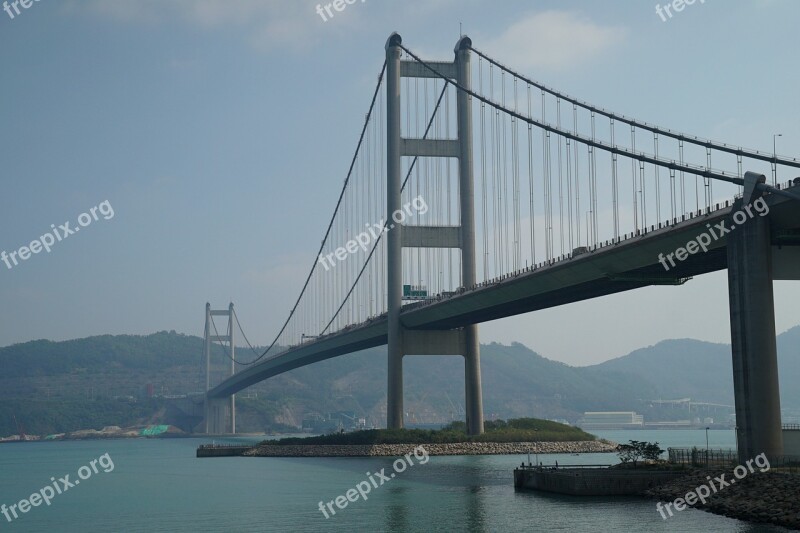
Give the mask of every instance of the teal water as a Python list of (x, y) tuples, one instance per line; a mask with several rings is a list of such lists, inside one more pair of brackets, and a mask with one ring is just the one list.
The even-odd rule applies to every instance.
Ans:
[[(229, 458), (195, 459), (195, 448), (206, 439), (129, 440), (0, 444), (0, 504), (12, 505), (67, 473), (74, 482), (80, 467), (108, 452), (115, 466), (108, 474), (102, 470), (53, 499), (50, 506), (39, 505), (10, 523), (0, 514), (0, 531), (79, 531), (98, 532), (121, 531), (186, 532), (193, 531), (420, 531), (583, 531), (776, 532), (779, 528), (753, 525), (689, 509), (665, 521), (657, 512), (653, 501), (635, 498), (615, 499), (582, 499), (536, 493), (514, 493), (511, 470), (525, 458), (521, 456), (479, 456), (431, 457), (426, 464), (415, 464), (381, 486), (372, 489), (366, 501), (360, 499), (326, 519), (318, 508), (318, 502), (332, 500), (382, 468), (392, 472), (393, 458)], [(704, 430), (598, 432), (600, 436), (620, 442), (632, 439), (658, 441), (663, 446), (705, 446)], [(542, 462), (605, 464), (616, 461), (613, 454), (539, 455)], [(710, 446), (732, 447), (733, 431), (710, 431)]]

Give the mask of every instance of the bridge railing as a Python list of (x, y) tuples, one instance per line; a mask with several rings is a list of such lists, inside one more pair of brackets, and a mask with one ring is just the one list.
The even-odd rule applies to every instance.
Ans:
[[(724, 467), (735, 468), (739, 463), (738, 455), (735, 450), (725, 449), (681, 448), (668, 448), (668, 461), (673, 464), (694, 467)], [(794, 455), (783, 455), (769, 459), (769, 470), (795, 474), (800, 473), (800, 456)]]
[(735, 466), (738, 462), (738, 455), (735, 450), (727, 449), (676, 448), (668, 448), (668, 461), (673, 464), (688, 466)]
[(243, 444), (200, 444), (198, 448), (203, 449), (210, 449), (231, 448), (251, 448), (253, 445)]

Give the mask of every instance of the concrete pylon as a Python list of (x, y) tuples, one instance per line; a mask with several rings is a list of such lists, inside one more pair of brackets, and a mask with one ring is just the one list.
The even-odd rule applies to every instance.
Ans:
[[(232, 377), (235, 372), (234, 312), (233, 303), (230, 303), (227, 310), (211, 310), (210, 302), (206, 304), (204, 345), (206, 360), (206, 385), (205, 408), (205, 434), (236, 434), (235, 398), (235, 394), (226, 399), (208, 399), (208, 392), (211, 388), (211, 347), (214, 342), (228, 342), (231, 374)], [(224, 316), (228, 318), (227, 330), (225, 335), (212, 334), (212, 316)]]
[[(387, 428), (397, 429), (403, 427), (403, 330), (400, 318), (402, 303), (402, 236), (403, 228), (401, 224), (396, 225), (387, 235), (387, 258), (388, 352), (387, 426)], [(402, 185), (401, 166), (401, 122), (400, 107), (401, 51), (399, 47), (403, 39), (395, 33), (388, 38), (386, 45), (387, 134), (387, 217), (401, 208), (401, 189)]]
[[(460, 89), (457, 93), (457, 111), (458, 137), (460, 149), (459, 162), (460, 221), (462, 260), (462, 278), (464, 287), (471, 287), (477, 284), (476, 261), (476, 238), (474, 204), (474, 183), (472, 121), (472, 97)], [(484, 429), (480, 359), (480, 349), (477, 323), (464, 327), (465, 339), (465, 375), (466, 421), (468, 432), (473, 435), (483, 433)], [(462, 88), (471, 89), (471, 73), (470, 50), (472, 42), (468, 37), (462, 36), (457, 43), (454, 51), (457, 76), (457, 81)]]
[[(394, 32), (386, 42), (387, 140), (387, 213), (390, 218), (402, 209), (401, 157), (444, 157), (457, 158), (459, 162), (460, 227), (405, 226), (396, 220), (387, 235), (388, 327), (388, 361), (387, 428), (403, 428), (403, 356), (408, 355), (462, 355), (465, 362), (466, 421), (469, 434), (481, 434), (484, 427), (483, 418), (479, 342), (477, 325), (446, 331), (407, 330), (403, 325), (400, 317), (403, 300), (403, 277), (402, 248), (448, 248), (461, 250), (462, 280), (465, 288), (476, 285), (474, 194), (471, 97), (462, 91), (457, 94), (458, 139), (401, 139), (401, 77), (422, 77), (435, 78), (440, 77), (415, 61), (401, 61), (401, 36)], [(470, 88), (470, 39), (462, 36), (456, 44), (454, 62), (430, 62), (441, 74), (466, 88)]]
[[(730, 313), (738, 453), (740, 464), (763, 453), (772, 459), (783, 454), (783, 447), (774, 308), (770, 220), (768, 215), (750, 217), (743, 223), (732, 222), (736, 228), (727, 235), (728, 243), (727, 249)], [(745, 176), (745, 196), (734, 204), (733, 213), (741, 212), (762, 194), (755, 189), (755, 183), (767, 181), (765, 176), (749, 172)]]

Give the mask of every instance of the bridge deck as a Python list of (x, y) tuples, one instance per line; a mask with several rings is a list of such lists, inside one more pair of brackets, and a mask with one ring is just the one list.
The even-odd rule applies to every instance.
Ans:
[[(409, 329), (449, 329), (548, 308), (647, 286), (676, 283), (691, 277), (727, 268), (727, 238), (723, 236), (713, 242), (707, 253), (698, 252), (668, 271), (658, 262), (659, 255), (673, 252), (718, 223), (729, 218), (734, 208), (727, 204), (707, 214), (696, 215), (672, 225), (633, 235), (614, 243), (609, 243), (589, 252), (511, 274), (443, 299), (416, 303), (403, 306), (402, 323)], [(255, 383), (290, 370), (337, 356), (387, 344), (387, 322), (384, 316), (372, 320), (291, 348), (274, 357), (252, 366), (225, 380), (208, 393), (211, 398), (226, 397)], [(786, 198), (768, 196), (767, 200), (773, 231), (773, 245), (798, 243), (783, 239), (800, 229), (800, 211)], [(800, 186), (794, 186), (791, 190), (800, 191)]]

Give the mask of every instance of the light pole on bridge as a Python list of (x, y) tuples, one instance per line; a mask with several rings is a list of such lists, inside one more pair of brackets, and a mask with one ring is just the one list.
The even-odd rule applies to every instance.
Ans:
[(773, 165), (772, 163), (773, 169), (773, 185), (777, 185), (777, 164), (776, 141), (776, 137), (782, 137), (782, 133), (778, 133), (773, 135)]

